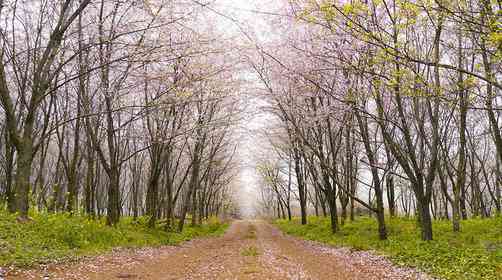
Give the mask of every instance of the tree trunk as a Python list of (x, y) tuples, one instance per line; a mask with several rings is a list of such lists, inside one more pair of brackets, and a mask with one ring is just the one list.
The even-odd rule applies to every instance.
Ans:
[(93, 206), (95, 187), (95, 181), (94, 172), (95, 164), (94, 151), (91, 147), (89, 142), (87, 148), (86, 167), (85, 190), (85, 206), (87, 215), (95, 216), (95, 209)]
[(417, 198), (416, 202), (418, 218), (418, 222), (420, 226), (421, 232), (421, 239), (425, 241), (429, 241), (433, 239), (432, 225), (432, 221), (431, 214), (429, 208), (429, 203), (426, 199), (424, 194), (419, 191), (416, 195)]
[(327, 199), (329, 202), (330, 213), (330, 217), (331, 227), (332, 233), (336, 233), (338, 230), (339, 225), (338, 218), (337, 209), (336, 196), (332, 188), (329, 188), (327, 194)]
[(15, 148), (10, 141), (8, 135), (7, 128), (5, 128), (5, 162), (6, 160), (5, 167), (5, 188), (7, 204), (7, 208), (10, 213), (14, 213), (16, 210), (15, 191), (13, 188), (13, 182), (14, 160)]
[(120, 178), (120, 172), (117, 166), (112, 166), (111, 171), (109, 175), (108, 196), (107, 213), (107, 225), (115, 225), (119, 222), (121, 205), (120, 200), (120, 184), (119, 186)]
[(294, 149), (294, 153), (295, 171), (296, 174), (299, 193), (300, 204), (301, 216), (301, 224), (306, 226), (307, 222), (307, 202), (306, 191), (304, 181), (303, 173), (301, 165), (301, 160), (300, 156), (299, 147), (296, 146), (292, 149)]
[[(459, 157), (457, 169), (457, 180), (453, 187), (453, 203), (452, 207), (453, 213), (452, 217), (453, 229), (454, 232), (460, 232), (460, 213), (459, 209), (460, 201), (460, 190), (465, 188), (466, 168), (466, 131), (467, 109), (467, 94), (463, 86), (463, 74), (459, 72), (458, 77), (459, 92), (460, 104), (460, 108), (459, 143)], [(462, 37), (459, 32), (458, 38), (459, 52), (458, 50), (459, 67), (462, 68)]]
[[(197, 224), (197, 209), (198, 205), (197, 201), (198, 187), (196, 186), (193, 191), (192, 197), (191, 208), (191, 213), (192, 217), (191, 221), (191, 225), (194, 226)], [(195, 184), (198, 185), (200, 184)]]
[(395, 217), (396, 216), (395, 194), (394, 180), (392, 175), (389, 174), (387, 177), (386, 184), (388, 206), (389, 208), (389, 213), (391, 217)]
[[(200, 141), (198, 138), (196, 145), (195, 145), (191, 177), (187, 194), (184, 198), (184, 203), (183, 203), (178, 226), (178, 232), (182, 232), (184, 226), (186, 215), (188, 211), (188, 207), (190, 206), (190, 199), (192, 199), (192, 194), (197, 187), (199, 181), (200, 163), (200, 154), (202, 149)], [(200, 137), (200, 130), (198, 134)]]
[(159, 162), (152, 162), (151, 167), (150, 176), (148, 182), (147, 192), (146, 205), (146, 210), (147, 214), (150, 218), (149, 217), (148, 226), (153, 229), (155, 226), (157, 215), (158, 206), (158, 202), (159, 198), (158, 199), (159, 189), (158, 191), (160, 171), (156, 165)]
[(19, 215), (21, 219), (28, 219), (29, 202), (30, 182), (32, 162), (32, 152), (31, 139), (26, 139), (22, 149), (18, 149), (17, 165), (15, 177), (15, 191), (16, 211)]
[(356, 109), (354, 110), (358, 123), (362, 139), (365, 149), (368, 160), (370, 164), (370, 169), (372, 176), (373, 186), (374, 188), (377, 207), (376, 206), (377, 213), (376, 213), (378, 225), (379, 239), (382, 240), (387, 240), (387, 232), (385, 222), (383, 197), (383, 193), (381, 185), (381, 181), (378, 172), (377, 166), (377, 162), (375, 158), (375, 153), (372, 149), (369, 136), (368, 127), (368, 122), (362, 118)]

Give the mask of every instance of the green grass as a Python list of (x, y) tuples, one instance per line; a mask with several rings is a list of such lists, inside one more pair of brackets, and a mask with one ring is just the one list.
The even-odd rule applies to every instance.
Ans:
[(23, 224), (18, 223), (15, 216), (0, 210), (0, 266), (10, 265), (23, 266), (30, 266), (34, 264), (66, 259), (73, 259), (79, 256), (100, 254), (117, 247), (129, 248), (144, 247), (152, 247), (164, 245), (173, 245), (196, 237), (220, 235), (225, 231), (228, 225), (213, 219), (201, 226), (191, 227), (187, 225), (182, 233), (166, 232), (159, 228), (151, 229), (147, 228), (147, 218), (140, 218), (135, 221), (131, 218), (126, 217), (121, 219), (120, 223), (114, 227), (107, 227), (104, 220), (93, 220), (83, 216), (71, 216), (67, 214), (45, 214), (35, 213), (31, 216), (33, 220)]
[(259, 255), (259, 253), (258, 249), (254, 246), (248, 246), (250, 247), (246, 247), (241, 250), (241, 255), (246, 256), (255, 257)]
[(378, 241), (376, 221), (367, 217), (361, 217), (351, 223), (346, 223), (338, 234), (331, 234), (329, 219), (325, 218), (310, 217), (308, 225), (302, 226), (297, 219), (291, 222), (284, 220), (278, 220), (274, 223), (286, 233), (304, 238), (337, 246), (351, 247), (360, 250), (375, 250), (379, 253), (388, 256), (395, 264), (416, 267), (431, 274), (445, 279), (466, 280), (484, 279), (489, 280), (502, 279), (502, 217), (487, 219), (470, 219), (461, 223), (461, 232), (457, 234), (453, 232), (450, 221), (435, 221), (433, 226), (434, 230), (434, 240), (429, 242), (421, 241), (418, 236), (416, 223), (414, 219), (397, 218), (387, 219), (389, 238), (385, 241)]

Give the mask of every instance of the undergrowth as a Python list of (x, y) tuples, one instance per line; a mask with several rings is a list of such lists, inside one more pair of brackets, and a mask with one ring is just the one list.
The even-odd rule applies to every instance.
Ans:
[(258, 256), (260, 254), (258, 250), (255, 246), (250, 246), (243, 248), (241, 251), (241, 255), (245, 256), (254, 257)]
[(0, 266), (10, 265), (21, 266), (30, 266), (37, 263), (43, 263), (86, 255), (93, 255), (105, 252), (117, 247), (129, 248), (144, 247), (153, 247), (165, 245), (173, 245), (196, 237), (220, 235), (226, 230), (227, 224), (220, 223), (217, 219), (211, 219), (202, 226), (186, 226), (182, 233), (164, 231), (161, 227), (151, 229), (147, 227), (147, 218), (142, 217), (135, 220), (125, 216), (115, 227), (106, 226), (104, 219), (91, 219), (86, 216), (63, 214), (31, 213), (32, 220), (25, 223), (16, 222), (16, 216), (0, 211)]
[(486, 219), (471, 219), (461, 222), (461, 233), (453, 233), (450, 221), (435, 221), (433, 225), (434, 233), (434, 240), (428, 242), (420, 240), (415, 219), (393, 218), (386, 220), (389, 236), (387, 241), (378, 241), (377, 230), (377, 225), (374, 219), (367, 217), (359, 217), (356, 221), (346, 223), (336, 235), (331, 233), (329, 218), (310, 217), (307, 225), (302, 226), (297, 218), (292, 221), (278, 220), (274, 223), (286, 233), (304, 238), (337, 246), (351, 247), (357, 250), (374, 250), (381, 254), (388, 256), (393, 262), (399, 265), (412, 266), (444, 279), (458, 279), (473, 280), (477, 279), (496, 280), (502, 279), (502, 217)]

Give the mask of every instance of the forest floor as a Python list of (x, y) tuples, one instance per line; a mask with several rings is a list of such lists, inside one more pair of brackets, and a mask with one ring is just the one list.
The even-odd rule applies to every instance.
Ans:
[(291, 279), (385, 279), (432, 279), (427, 276), (410, 268), (396, 267), (384, 258), (371, 253), (332, 247), (309, 241), (301, 240), (284, 234), (271, 225), (263, 221), (247, 220), (245, 221), (234, 221), (224, 236), (192, 240), (179, 246), (167, 246), (156, 248), (129, 250), (117, 250), (111, 253), (97, 257), (91, 257), (74, 264), (54, 264), (28, 270), (7, 273), (6, 280), (51, 279), (105, 280), (120, 279), (150, 279), (154, 280), (173, 279), (252, 279), (266, 280)]

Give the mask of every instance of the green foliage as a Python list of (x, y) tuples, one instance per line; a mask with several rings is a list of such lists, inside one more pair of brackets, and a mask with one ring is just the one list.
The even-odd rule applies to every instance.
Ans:
[(353, 1), (349, 3), (345, 3), (342, 7), (342, 10), (343, 14), (347, 16), (354, 15), (365, 15), (369, 12), (370, 12), (368, 5), (362, 1)]
[(72, 258), (83, 255), (91, 255), (105, 252), (116, 247), (122, 247), (131, 248), (149, 246), (174, 245), (200, 236), (221, 235), (226, 229), (227, 225), (221, 223), (216, 219), (210, 219), (205, 225), (193, 227), (187, 226), (182, 233), (166, 232), (160, 228), (151, 229), (147, 227), (148, 218), (142, 217), (135, 221), (128, 217), (122, 219), (119, 224), (114, 227), (105, 226), (105, 219), (94, 220), (84, 216), (64, 214), (48, 214), (32, 213), (33, 220), (25, 223), (17, 223), (16, 216), (0, 211), (0, 266), (10, 264), (25, 266), (66, 258)]
[(357, 221), (346, 223), (340, 232), (332, 235), (328, 218), (311, 217), (308, 225), (303, 226), (297, 221), (277, 220), (276, 224), (284, 232), (310, 240), (313, 240), (333, 245), (351, 247), (358, 250), (374, 250), (389, 257), (395, 264), (416, 267), (431, 274), (446, 279), (484, 279), (489, 280), (502, 279), (502, 217), (487, 219), (473, 219), (462, 221), (460, 233), (453, 233), (450, 221), (434, 221), (434, 240), (428, 242), (420, 240), (415, 219), (397, 218), (388, 219), (387, 223), (389, 234), (389, 240), (379, 242), (377, 234), (377, 225), (374, 219), (366, 217), (360, 217)]
[(329, 22), (329, 21), (333, 21), (336, 17), (337, 14), (335, 8), (334, 10), (333, 4), (329, 2), (325, 2), (320, 5), (320, 10), (322, 13), (325, 20)]

